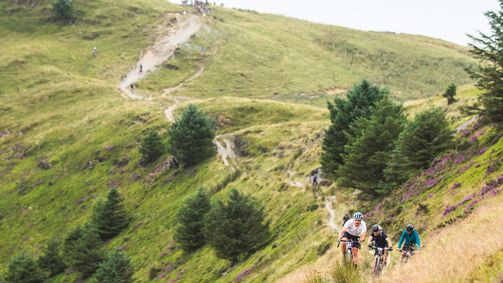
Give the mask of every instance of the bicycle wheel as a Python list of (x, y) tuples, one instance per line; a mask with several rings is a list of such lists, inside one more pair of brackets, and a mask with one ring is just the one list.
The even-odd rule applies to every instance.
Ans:
[(381, 266), (381, 260), (380, 256), (377, 256), (375, 262), (374, 269), (374, 273), (375, 275), (379, 275), (380, 274)]

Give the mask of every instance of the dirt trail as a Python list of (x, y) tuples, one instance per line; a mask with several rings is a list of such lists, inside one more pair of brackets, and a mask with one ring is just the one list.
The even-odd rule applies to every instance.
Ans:
[(219, 154), (225, 166), (231, 166), (237, 169), (239, 169), (236, 161), (237, 157), (237, 156), (234, 149), (234, 144), (232, 140), (233, 137), (229, 135), (219, 135), (214, 138), (213, 142), (217, 147), (218, 156)]
[(173, 102), (173, 104), (166, 108), (164, 108), (164, 112), (166, 119), (170, 121), (170, 122), (174, 122), (175, 120), (174, 115), (174, 111), (176, 110), (180, 103), (180, 97), (172, 96), (171, 94), (177, 91), (181, 88), (183, 87), (189, 82), (195, 79), (201, 75), (205, 71), (204, 67), (201, 67), (199, 71), (181, 83), (173, 87), (167, 88), (162, 91), (162, 97), (165, 98), (170, 98)]
[[(135, 91), (130, 88), (131, 85), (136, 83), (158, 67), (157, 66), (171, 57), (179, 44), (189, 41), (192, 35), (196, 33), (201, 28), (202, 23), (199, 17), (192, 14), (189, 18), (179, 24), (174, 33), (161, 38), (150, 48), (147, 51), (132, 70), (124, 77), (119, 85), (119, 89), (121, 93), (127, 95), (129, 98), (137, 100), (143, 100), (145, 97), (136, 93)], [(141, 73), (139, 67), (141, 63), (143, 69)]]
[(335, 232), (335, 231), (339, 231), (339, 229), (335, 222), (335, 211), (333, 207), (333, 203), (336, 201), (336, 197), (334, 196), (329, 196), (331, 197), (327, 197), (325, 201), (325, 207), (328, 212), (329, 216), (328, 222), (328, 226)]

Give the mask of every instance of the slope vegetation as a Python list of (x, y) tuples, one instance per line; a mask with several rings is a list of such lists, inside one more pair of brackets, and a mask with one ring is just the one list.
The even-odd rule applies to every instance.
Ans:
[[(0, 235), (0, 272), (5, 271), (10, 256), (25, 251), (36, 256), (49, 238), (64, 236), (76, 226), (88, 220), (93, 207), (113, 187), (119, 189), (133, 218), (131, 226), (107, 244), (107, 248), (119, 247), (131, 257), (136, 279), (140, 282), (173, 280), (183, 282), (231, 282), (239, 278), (254, 282), (275, 281), (330, 251), (333, 235), (328, 219), (335, 186), (313, 191), (309, 188), (308, 173), (319, 165), (321, 134), (328, 124), (328, 113), (325, 109), (304, 104), (324, 104), (327, 97), (334, 95), (364, 77), (387, 86), (398, 99), (424, 98), (444, 89), (449, 82), (469, 82), (462, 68), (473, 63), (463, 48), (436, 40), (413, 36), (363, 32), (302, 22), (281, 17), (212, 7), (212, 14), (204, 19), (205, 28), (176, 50), (173, 57), (139, 83), (139, 92), (152, 100), (133, 101), (121, 97), (117, 88), (121, 77), (135, 67), (143, 52), (180, 20), (186, 19), (179, 7), (160, 0), (114, 1), (110, 0), (74, 1), (76, 21), (70, 24), (51, 20), (49, 1), (8, 1), (0, 2), (0, 39), (3, 43), (0, 58), (0, 114)], [(213, 200), (224, 198), (232, 187), (257, 198), (264, 206), (271, 223), (273, 238), (265, 248), (234, 266), (216, 257), (208, 247), (186, 256), (173, 241), (175, 217), (184, 200), (203, 186), (211, 193)], [(170, 124), (162, 110), (174, 100), (180, 105), (172, 113), (176, 118), (180, 110), (189, 103), (196, 103), (216, 120), (219, 135), (231, 142), (237, 155), (235, 167), (227, 166), (216, 155), (197, 167), (184, 170), (169, 167), (169, 155), (150, 166), (141, 165), (138, 149), (142, 135), (151, 127), (165, 134)], [(351, 200), (338, 191), (335, 206), (336, 218), (352, 204)], [(74, 273), (57, 277), (54, 282), (68, 282), (77, 278)], [(169, 97), (163, 97), (162, 90), (177, 86), (176, 91), (169, 91)], [(92, 57), (93, 45), (98, 48), (97, 58)]]

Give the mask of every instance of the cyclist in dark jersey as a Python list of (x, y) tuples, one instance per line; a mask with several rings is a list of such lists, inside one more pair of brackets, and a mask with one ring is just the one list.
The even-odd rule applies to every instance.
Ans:
[[(381, 225), (376, 224), (372, 227), (372, 231), (369, 238), (368, 245), (369, 247), (373, 247), (374, 244), (376, 246), (374, 247), (383, 248), (389, 248), (384, 250), (384, 265), (387, 265), (388, 251), (392, 251), (392, 244), (390, 239), (382, 229)], [(374, 256), (378, 255), (377, 254), (377, 251), (376, 249)]]

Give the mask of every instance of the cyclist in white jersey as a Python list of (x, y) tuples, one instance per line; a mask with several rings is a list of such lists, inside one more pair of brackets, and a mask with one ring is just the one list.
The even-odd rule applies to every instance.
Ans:
[(367, 230), (365, 222), (363, 220), (363, 214), (360, 212), (356, 212), (353, 216), (353, 218), (347, 221), (344, 225), (339, 234), (339, 238), (342, 242), (341, 249), (344, 257), (346, 249), (346, 241), (353, 241), (352, 249), (353, 259), (353, 263), (357, 266), (359, 258), (360, 243), (364, 241), (366, 234)]

